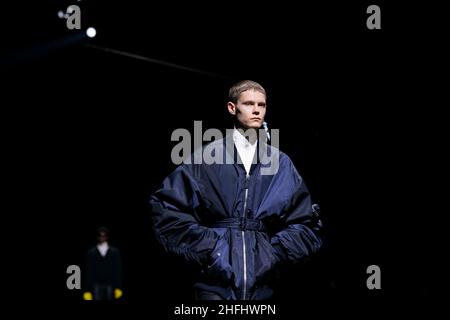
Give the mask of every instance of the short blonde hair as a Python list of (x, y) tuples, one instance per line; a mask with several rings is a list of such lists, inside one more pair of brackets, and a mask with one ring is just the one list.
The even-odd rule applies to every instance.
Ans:
[(248, 80), (244, 80), (235, 84), (230, 88), (229, 93), (229, 100), (233, 103), (237, 103), (238, 100), (241, 93), (248, 90), (255, 90), (260, 92), (267, 96), (266, 93), (265, 89), (258, 83), (254, 81)]

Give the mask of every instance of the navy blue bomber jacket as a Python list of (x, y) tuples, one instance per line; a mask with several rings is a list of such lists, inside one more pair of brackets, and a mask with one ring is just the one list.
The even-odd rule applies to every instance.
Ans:
[[(320, 221), (313, 209), (308, 190), (289, 157), (277, 149), (279, 160), (277, 173), (270, 175), (263, 175), (260, 171), (264, 165), (260, 160), (261, 151), (271, 153), (274, 147), (262, 143), (255, 153), (255, 159), (248, 176), (243, 165), (236, 161), (232, 164), (182, 164), (163, 181), (162, 185), (150, 198), (154, 231), (158, 240), (167, 252), (181, 256), (187, 261), (198, 265), (202, 272), (195, 287), (216, 293), (226, 300), (257, 300), (269, 298), (272, 294), (272, 290), (268, 285), (269, 275), (280, 262), (298, 262), (318, 251), (321, 246), (321, 241), (319, 233)], [(232, 152), (232, 157), (238, 161), (239, 156), (233, 144), (233, 149), (224, 147), (222, 152)], [(226, 144), (224, 139), (213, 143)]]

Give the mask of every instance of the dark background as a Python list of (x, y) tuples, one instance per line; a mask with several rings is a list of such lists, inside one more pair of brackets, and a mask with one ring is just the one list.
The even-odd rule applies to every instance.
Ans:
[[(87, 308), (81, 300), (81, 291), (68, 291), (65, 285), (67, 265), (83, 265), (84, 252), (95, 244), (95, 229), (105, 224), (112, 229), (111, 243), (121, 250), (124, 262), (124, 296), (120, 304), (126, 311), (141, 306), (165, 315), (171, 303), (190, 301), (188, 272), (162, 254), (152, 238), (148, 197), (175, 167), (170, 161), (171, 133), (176, 128), (193, 129), (193, 120), (202, 120), (204, 128), (230, 126), (226, 105), (228, 87), (238, 80), (251, 79), (260, 82), (268, 92), (268, 124), (280, 130), (280, 147), (294, 162), (310, 189), (313, 199), (321, 205), (326, 242), (322, 253), (309, 265), (298, 267), (279, 285), (286, 310), (316, 301), (320, 307), (315, 312), (330, 312), (329, 305), (348, 313), (360, 306), (381, 310), (405, 300), (410, 311), (437, 297), (444, 269), (439, 262), (441, 237), (437, 203), (442, 193), (432, 179), (442, 175), (437, 167), (441, 159), (443, 120), (435, 109), (446, 82), (437, 80), (443, 73), (442, 58), (444, 54), (437, 15), (440, 9), (430, 6), (394, 5), (377, 2), (382, 11), (382, 30), (367, 30), (365, 10), (370, 3), (319, 2), (315, 4), (259, 2), (193, 2), (173, 3), (77, 1), (51, 1), (30, 6), (20, 5), (5, 11), (2, 57), (5, 180), (8, 187), (5, 196), (13, 204), (8, 211), (16, 222), (4, 228), (14, 234), (5, 240), (13, 255), (5, 264), (22, 275), (11, 279), (20, 301), (36, 301), (45, 293), (46, 301), (57, 301), (71, 308)], [(89, 39), (69, 30), (56, 13), (71, 4), (80, 5), (82, 13), (82, 30), (94, 25), (98, 37)], [(119, 50), (208, 72), (198, 73), (102, 51), (87, 44)], [(373, 264), (381, 266), (382, 291), (371, 291), (366, 288), (366, 267)], [(30, 291), (24, 289), (32, 277), (37, 282)], [(42, 270), (30, 276), (30, 270)], [(17, 243), (19, 250), (9, 242)]]

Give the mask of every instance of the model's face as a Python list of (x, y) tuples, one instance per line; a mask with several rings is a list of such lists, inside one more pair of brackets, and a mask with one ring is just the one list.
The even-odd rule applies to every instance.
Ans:
[(266, 111), (266, 96), (262, 93), (258, 91), (254, 90), (248, 90), (241, 93), (239, 98), (236, 104), (229, 102), (227, 106), (230, 113), (236, 116), (237, 121), (242, 127), (247, 129), (252, 128), (257, 129), (261, 127), (264, 120), (265, 115)]
[(108, 241), (108, 237), (107, 233), (103, 232), (100, 232), (97, 238), (99, 243), (102, 243)]

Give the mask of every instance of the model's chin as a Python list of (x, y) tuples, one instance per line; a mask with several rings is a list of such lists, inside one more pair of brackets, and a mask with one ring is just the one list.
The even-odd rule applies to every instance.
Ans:
[(237, 126), (242, 128), (245, 129), (260, 129), (262, 126), (263, 121), (261, 120), (253, 120), (255, 121), (237, 122)]
[(245, 127), (248, 129), (257, 129), (261, 128), (262, 124), (262, 122), (258, 121), (251, 121), (247, 123), (246, 123)]

